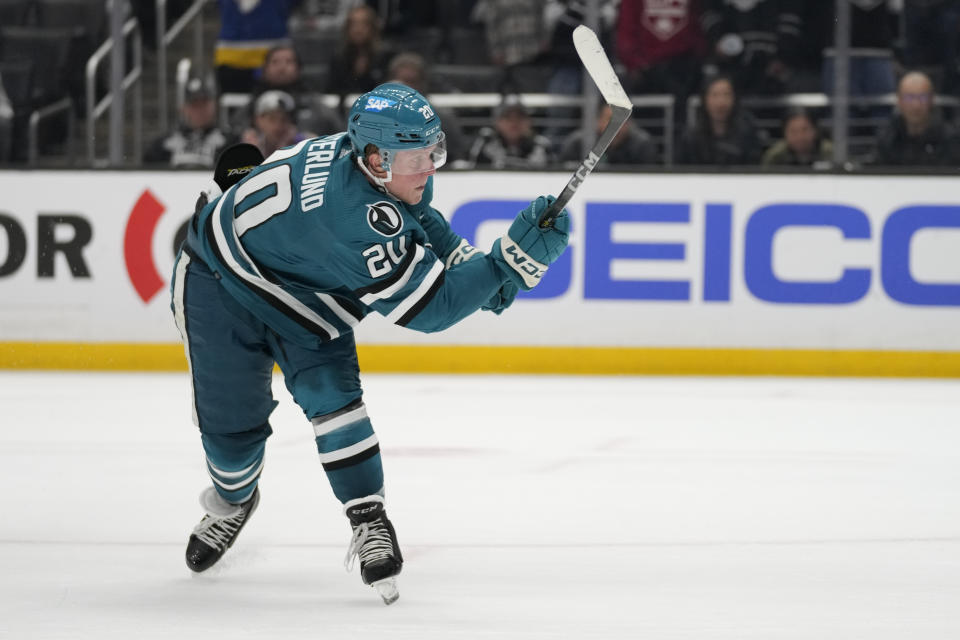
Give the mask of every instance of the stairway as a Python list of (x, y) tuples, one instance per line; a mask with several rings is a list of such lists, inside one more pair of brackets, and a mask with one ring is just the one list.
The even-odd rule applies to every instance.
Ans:
[[(140, 82), (143, 104), (142, 118), (143, 130), (143, 151), (155, 139), (166, 133), (161, 128), (159, 122), (160, 109), (158, 91), (157, 51), (143, 46), (143, 66)], [(42, 150), (36, 168), (58, 168), (62, 167), (89, 168), (86, 116), (74, 116), (72, 141), (74, 152), (72, 162), (66, 144), (57, 149)], [(176, 102), (176, 66), (182, 58), (190, 58), (193, 54), (194, 25), (190, 24), (176, 37), (167, 50), (167, 79), (168, 119), (170, 128), (175, 126), (178, 118)], [(134, 87), (125, 96), (124, 159), (121, 168), (135, 168), (141, 165), (141, 160), (136, 153), (135, 144)], [(212, 51), (219, 29), (218, 11), (215, 3), (208, 3), (196, 19), (203, 19), (203, 42), (205, 55), (200, 64), (208, 70), (212, 62)], [(94, 139), (98, 168), (108, 166), (110, 116), (108, 110), (96, 121)], [(109, 57), (101, 62), (99, 74), (105, 86), (110, 70)]]

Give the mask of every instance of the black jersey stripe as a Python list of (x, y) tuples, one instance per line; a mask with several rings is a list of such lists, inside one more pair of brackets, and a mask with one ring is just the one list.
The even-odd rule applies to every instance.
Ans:
[(297, 312), (277, 297), (268, 291), (251, 283), (231, 269), (220, 250), (215, 237), (213, 227), (215, 215), (211, 215), (207, 221), (207, 234), (211, 240), (208, 244), (219, 264), (233, 275), (240, 283), (289, 319), (308, 331), (318, 336), (324, 341), (332, 341), (332, 336), (328, 331)]
[(365, 316), (364, 312), (350, 300), (343, 296), (334, 294), (330, 294), (343, 309), (358, 321), (362, 320)]
[(445, 272), (441, 271), (439, 275), (428, 290), (401, 318), (396, 321), (397, 325), (406, 327), (409, 322), (420, 313), (432, 299), (443, 284), (445, 279)]
[(358, 464), (372, 457), (380, 452), (379, 442), (373, 445), (373, 446), (350, 457), (322, 464), (324, 471), (333, 471)]

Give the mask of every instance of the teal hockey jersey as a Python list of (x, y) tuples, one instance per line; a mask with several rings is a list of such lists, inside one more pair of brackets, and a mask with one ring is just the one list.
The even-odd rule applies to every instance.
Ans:
[(198, 214), (187, 240), (187, 248), (206, 262), (232, 297), (283, 337), (309, 348), (350, 332), (372, 309), (398, 325), (424, 332), (441, 331), (476, 311), (509, 279), (491, 258), (474, 249), (452, 231), (443, 216), (431, 207), (432, 177), (419, 204), (410, 206), (374, 188), (358, 168), (345, 134), (310, 139), (274, 153), (240, 182), (206, 205)]

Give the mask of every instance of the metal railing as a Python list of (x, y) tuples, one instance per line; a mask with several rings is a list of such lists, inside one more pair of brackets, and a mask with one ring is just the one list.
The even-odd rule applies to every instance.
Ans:
[(166, 27), (166, 9), (168, 0), (156, 0), (156, 26), (157, 60), (158, 74), (157, 79), (158, 123), (161, 131), (169, 131), (169, 105), (167, 75), (167, 49), (176, 37), (188, 26), (190, 22), (194, 20), (194, 60), (204, 60), (203, 27), (203, 19), (200, 15), (204, 7), (211, 0), (196, 0), (174, 23), (168, 31)]
[[(429, 99), (432, 106), (453, 109), (482, 109), (488, 112), (484, 116), (472, 119), (464, 118), (464, 124), (478, 123), (487, 124), (491, 121), (489, 113), (502, 103), (503, 97), (501, 93), (431, 93)], [(649, 108), (662, 111), (662, 136), (655, 136), (661, 139), (665, 167), (672, 165), (675, 127), (674, 109), (675, 99), (670, 95), (629, 96), (635, 108)], [(558, 95), (543, 93), (526, 93), (519, 96), (522, 103), (530, 109), (546, 109), (556, 107), (572, 107), (582, 110), (585, 99), (579, 95)], [(248, 107), (252, 95), (240, 93), (224, 93), (219, 98), (219, 121), (222, 126), (229, 126), (237, 111)], [(324, 106), (333, 109), (347, 110), (360, 94), (352, 94), (341, 97), (327, 94), (315, 94), (314, 98)], [(580, 120), (575, 118), (566, 123), (578, 129)], [(548, 119), (535, 117), (534, 121), (539, 124), (548, 124)], [(655, 125), (651, 119), (640, 124)]]
[(66, 145), (69, 162), (72, 166), (75, 160), (73, 134), (74, 119), (73, 112), (73, 102), (68, 96), (57, 101), (33, 111), (30, 115), (28, 125), (28, 164), (35, 167), (39, 158), (39, 138), (40, 126), (42, 122), (60, 113), (65, 113), (67, 117)]
[[(121, 87), (125, 95), (132, 87), (134, 90), (134, 150), (138, 163), (142, 156), (143, 136), (143, 107), (141, 78), (143, 69), (142, 58), (142, 40), (139, 24), (134, 17), (124, 23), (122, 31), (125, 47), (128, 40), (132, 43), (133, 62), (123, 79)], [(95, 52), (86, 63), (86, 83), (87, 153), (90, 166), (98, 165), (96, 154), (96, 121), (110, 106), (113, 100), (113, 93), (108, 93), (98, 102), (96, 98), (96, 77), (100, 63), (112, 50), (114, 45), (113, 38), (108, 38)]]

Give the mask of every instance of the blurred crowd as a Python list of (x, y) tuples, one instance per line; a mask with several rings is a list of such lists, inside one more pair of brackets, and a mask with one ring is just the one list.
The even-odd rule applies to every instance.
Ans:
[[(522, 94), (582, 95), (583, 70), (571, 43), (572, 28), (586, 20), (587, 0), (217, 0), (220, 34), (208, 60), (195, 61), (176, 127), (150, 144), (143, 161), (178, 166), (211, 166), (220, 147), (240, 139), (259, 145), (266, 154), (303, 138), (343, 130), (343, 98), (390, 80), (402, 81), (426, 94), (489, 93), (502, 96), (495, 109), (440, 108), (453, 167), (544, 168), (577, 163), (585, 144), (607, 125), (611, 112), (599, 102), (595, 127), (580, 128), (579, 107), (526, 105)], [(833, 150), (826, 121), (832, 113), (827, 102), (792, 100), (791, 96), (833, 93), (835, 2), (791, 0), (595, 0), (601, 38), (630, 96), (672, 96), (672, 130), (663, 126), (669, 107), (650, 117), (629, 120), (604, 157), (604, 164), (649, 165), (832, 167)], [(849, 0), (851, 13), (849, 94), (852, 100), (851, 120), (863, 128), (849, 133), (858, 163), (905, 167), (960, 165), (960, 139), (953, 126), (960, 89), (960, 0)], [(217, 102), (225, 94), (248, 96), (244, 106), (224, 115)], [(11, 125), (0, 84), (0, 139)], [(139, 2), (145, 20), (151, 16), (150, 2)]]

